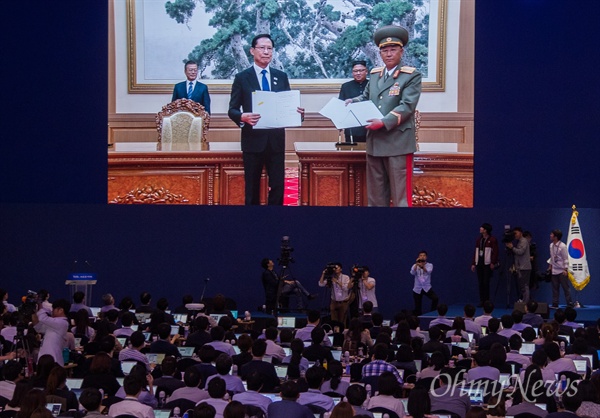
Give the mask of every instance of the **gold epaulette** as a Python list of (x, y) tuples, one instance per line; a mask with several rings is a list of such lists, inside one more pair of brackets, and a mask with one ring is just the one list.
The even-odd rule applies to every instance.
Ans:
[(416, 69), (415, 67), (405, 66), (404, 66), (400, 68), (400, 71), (404, 73), (412, 74)]
[(385, 68), (386, 67), (375, 67), (369, 72), (372, 74), (380, 73), (379, 74), (381, 75), (383, 72)]

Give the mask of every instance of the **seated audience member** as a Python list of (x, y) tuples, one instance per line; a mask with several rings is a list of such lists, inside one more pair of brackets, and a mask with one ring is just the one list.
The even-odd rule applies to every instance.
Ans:
[(453, 384), (449, 375), (445, 374), (440, 374), (439, 379), (440, 387), (432, 390), (429, 394), (431, 405), (431, 410), (434, 415), (438, 411), (448, 411), (464, 418), (470, 407), (470, 399), (468, 394), (461, 392), (457, 387), (453, 390), (448, 386)]
[(125, 377), (123, 386), (125, 396), (122, 401), (112, 404), (109, 409), (108, 415), (112, 417), (116, 417), (120, 415), (130, 415), (142, 418), (154, 417), (153, 407), (141, 402), (139, 399), (142, 393), (144, 383), (139, 380), (137, 376), (131, 374)]
[(225, 341), (225, 332), (224, 328), (220, 326), (216, 326), (211, 329), (210, 333), (212, 341), (205, 344), (212, 346), (215, 350), (219, 352), (224, 353), (230, 356), (234, 356), (236, 353), (231, 344)]
[(379, 376), (385, 372), (390, 372), (396, 379), (399, 384), (403, 384), (403, 380), (398, 371), (394, 366), (386, 361), (388, 354), (388, 348), (383, 344), (377, 344), (374, 348), (371, 361), (365, 364), (362, 368), (362, 377)]
[(323, 393), (327, 393), (332, 392), (344, 396), (349, 386), (349, 382), (341, 380), (344, 373), (344, 367), (340, 361), (335, 360), (327, 363), (327, 370), (329, 378), (322, 383), (320, 390)]
[(570, 372), (578, 372), (572, 359), (566, 358), (561, 357), (560, 349), (558, 345), (553, 342), (543, 344), (543, 349), (548, 357), (549, 361), (545, 369), (546, 372), (557, 373), (565, 371)]
[(562, 402), (564, 411), (558, 412), (552, 412), (545, 417), (549, 418), (566, 418), (577, 417), (576, 412), (578, 410), (582, 403), (580, 395), (575, 391), (568, 390), (563, 393), (562, 398)]
[(134, 331), (129, 340), (131, 347), (125, 348), (119, 352), (119, 361), (126, 361), (130, 360), (137, 361), (145, 365), (147, 372), (151, 372), (151, 368), (147, 357), (141, 351), (145, 346), (145, 337), (142, 331)]
[(415, 361), (415, 357), (413, 351), (410, 346), (403, 344), (398, 347), (396, 354), (395, 360), (390, 363), (396, 367), (396, 368), (404, 370), (404, 376), (416, 375), (417, 371), (417, 367)]
[(84, 302), (85, 296), (84, 292), (80, 291), (76, 291), (73, 295), (73, 303), (71, 304), (70, 313), (75, 313), (82, 309), (84, 309), (89, 317), (93, 317), (94, 316), (91, 310)]
[(530, 327), (531, 327), (531, 325), (521, 322), (523, 321), (524, 313), (519, 310), (513, 310), (511, 314), (514, 323), (512, 329), (521, 333), (525, 328)]
[(430, 353), (439, 352), (443, 354), (444, 358), (444, 364), (448, 363), (451, 357), (451, 353), (447, 345), (441, 342), (444, 335), (442, 330), (438, 326), (434, 326), (429, 328), (429, 335), (430, 339), (427, 343), (423, 344), (422, 349), (423, 353)]
[(167, 323), (162, 323), (158, 325), (158, 339), (150, 344), (149, 353), (163, 353), (166, 355), (172, 356), (178, 358), (182, 356), (174, 343), (178, 339), (178, 334), (174, 335), (172, 339), (170, 338), (171, 330), (171, 326)]
[(359, 319), (364, 328), (371, 328), (373, 325), (372, 318), (373, 308), (374, 310), (373, 302), (372, 302), (368, 300), (363, 303), (362, 308), (362, 315), (359, 316)]
[(384, 318), (383, 316), (384, 315), (379, 312), (373, 312), (372, 317), (373, 326), (369, 329), (370, 333), (372, 339), (376, 339), (378, 335), (382, 330), (382, 326)]
[(565, 312), (561, 309), (556, 309), (554, 313), (554, 321), (558, 324), (557, 335), (567, 335), (572, 341), (574, 337), (574, 332), (572, 327), (566, 325), (566, 321), (567, 323)]
[(464, 312), (465, 328), (468, 333), (472, 333), (476, 341), (480, 339), (482, 332), (481, 326), (474, 321), (475, 318), (476, 308), (473, 304), (466, 304), (464, 307)]
[(293, 380), (289, 380), (281, 384), (281, 390), (280, 394), (282, 399), (281, 401), (272, 402), (268, 407), (267, 414), (269, 418), (315, 418), (312, 412), (308, 407), (297, 402), (299, 395), (298, 383)]
[(292, 341), (290, 346), (291, 354), (283, 359), (282, 364), (288, 364), (287, 377), (294, 379), (298, 379), (309, 367), (309, 361), (302, 355), (304, 348), (304, 344), (301, 340), (296, 338)]
[(180, 388), (175, 390), (169, 398), (169, 402), (181, 399), (187, 399), (196, 403), (197, 404), (210, 397), (206, 390), (200, 389), (201, 379), (199, 371), (193, 366), (189, 366), (184, 373), (184, 381), (185, 387)]
[(446, 332), (446, 336), (445, 341), (446, 343), (451, 342), (468, 342), (469, 338), (467, 332), (466, 333), (465, 319), (458, 316), (454, 318), (454, 320), (451, 329)]
[(521, 381), (522, 389), (516, 392), (516, 396), (514, 397), (512, 406), (507, 408), (506, 413), (509, 416), (516, 416), (522, 414), (530, 414), (542, 418), (547, 416), (548, 411), (541, 408), (534, 404), (539, 403), (546, 403), (546, 408), (549, 410), (556, 410), (556, 404), (547, 404), (549, 398), (546, 394), (546, 390), (544, 386), (544, 382), (541, 370), (537, 365), (533, 364), (525, 370)]
[(171, 311), (174, 313), (179, 314), (191, 314), (194, 312), (187, 309), (186, 305), (193, 303), (193, 297), (191, 294), (187, 294), (182, 297), (182, 304)]
[[(588, 372), (592, 370), (593, 365), (588, 357), (584, 357), (585, 354), (592, 354), (593, 357), (595, 353), (589, 351), (587, 341), (583, 338), (575, 338), (571, 347), (571, 353), (564, 356), (565, 358), (569, 358), (573, 360), (585, 360), (587, 365), (586, 369)], [(594, 357), (591, 358), (594, 359)]]
[(170, 394), (177, 389), (185, 387), (185, 383), (180, 380), (179, 372), (177, 369), (177, 361), (174, 357), (170, 356), (165, 356), (161, 364), (162, 376), (158, 378), (154, 379), (154, 385), (157, 389), (158, 392), (164, 390), (166, 394)]
[[(134, 365), (126, 378), (129, 377), (136, 379), (141, 389), (137, 396), (138, 401), (154, 409), (158, 405), (158, 401), (155, 396), (153, 378), (151, 374), (146, 372), (145, 366), (141, 364)], [(114, 396), (121, 398), (125, 398), (128, 394), (124, 385), (117, 392)]]
[(64, 407), (61, 407), (61, 412), (65, 412), (69, 410), (73, 410), (78, 408), (78, 401), (75, 393), (70, 390), (66, 387), (67, 372), (62, 366), (57, 365), (51, 371), (47, 381), (45, 393), (47, 398), (51, 396), (60, 399), (64, 399)]
[(496, 369), (501, 373), (512, 373), (512, 369), (511, 365), (507, 364), (507, 354), (505, 349), (502, 345), (498, 343), (494, 343), (488, 352), (489, 358), (489, 366)]
[(225, 333), (225, 340), (230, 342), (233, 345), (235, 345), (237, 338), (236, 334), (233, 327), (236, 321), (231, 319), (229, 316), (222, 316), (219, 320), (217, 325), (223, 328)]
[(506, 314), (501, 316), (500, 321), (501, 319), (502, 329), (498, 331), (498, 334), (507, 338), (507, 341), (512, 335), (516, 334), (519, 334), (519, 332), (513, 329), (514, 321), (512, 316), (508, 314)]
[(308, 369), (305, 376), (309, 388), (307, 392), (301, 392), (297, 401), (297, 402), (303, 405), (310, 405), (322, 408), (326, 411), (330, 411), (333, 409), (334, 405), (332, 398), (322, 393), (319, 389), (324, 380), (326, 371), (322, 366), (313, 366)]
[(536, 313), (538, 309), (538, 302), (530, 300), (525, 307), (526, 311), (522, 319), (522, 323), (530, 325), (536, 328), (540, 328), (544, 324), (544, 320), (540, 315)]
[(577, 387), (577, 392), (582, 402), (576, 413), (580, 417), (586, 416), (591, 417), (600, 417), (600, 394), (595, 383), (589, 380), (582, 380)]
[[(126, 296), (121, 299), (121, 300), (118, 306), (119, 314), (121, 318), (126, 312), (130, 312), (135, 311), (135, 305), (133, 300), (130, 296)], [(137, 325), (138, 323), (137, 319), (134, 315), (133, 322), (133, 323)]]
[(2, 372), (4, 380), (0, 380), (0, 396), (8, 400), (12, 399), (16, 386), (18, 382), (24, 379), (23, 368), (19, 361), (15, 360), (11, 360), (6, 362), (2, 368)]
[(200, 316), (195, 318), (193, 322), (192, 331), (188, 336), (185, 342), (185, 346), (191, 346), (195, 347), (196, 351), (201, 347), (207, 343), (211, 342), (212, 340), (209, 330), (210, 325), (208, 317), (204, 316)]
[[(303, 341), (311, 341), (311, 333), (313, 329), (319, 326), (320, 322), (320, 312), (316, 310), (310, 310), (307, 314), (307, 325), (304, 327), (296, 330), (295, 337)], [(324, 340), (324, 345), (331, 346), (330, 340), (328, 338)]]
[(100, 352), (93, 356), (90, 366), (89, 371), (82, 380), (81, 388), (94, 387), (92, 388), (102, 389), (107, 396), (114, 396), (120, 388), (120, 386), (115, 376), (111, 371), (111, 367), (112, 363), (111, 358), (106, 352)]
[(195, 407), (193, 411), (193, 418), (215, 418), (216, 414), (216, 411), (214, 407), (205, 402), (199, 402)]
[(116, 337), (130, 337), (134, 331), (133, 331), (132, 327), (134, 320), (135, 316), (130, 312), (125, 312), (121, 317), (121, 328), (117, 328), (112, 334)]
[(448, 330), (452, 326), (453, 320), (446, 317), (448, 309), (448, 305), (441, 303), (443, 304), (438, 304), (437, 308), (438, 316), (430, 322), (429, 327), (440, 325)]
[(38, 389), (31, 389), (24, 395), (19, 406), (19, 409), (16, 415), (16, 418), (30, 418), (34, 411), (38, 410), (38, 408), (46, 408), (46, 397), (43, 391)]
[(3, 308), (6, 312), (10, 313), (18, 311), (17, 310), (17, 309), (14, 305), (9, 303), (8, 300), (8, 292), (4, 289), (0, 289), (0, 305), (4, 305), (2, 309), (0, 309), (0, 314), (1, 314)]
[(535, 331), (532, 326), (524, 329), (521, 333), (522, 342), (533, 343), (537, 336)]
[(267, 344), (266, 355), (270, 356), (274, 359), (276, 363), (280, 363), (285, 356), (285, 352), (281, 346), (276, 343), (277, 338), (279, 333), (277, 327), (270, 327), (265, 330), (265, 340)]
[(217, 294), (213, 299), (213, 306), (209, 314), (226, 314), (232, 321), (236, 321), (233, 315), (229, 309), (226, 309), (226, 297), (222, 294)]
[(491, 318), (488, 322), (488, 334), (480, 339), (478, 349), (481, 350), (489, 350), (493, 343), (497, 342), (506, 348), (508, 348), (508, 338), (504, 336), (497, 334), (500, 327), (500, 321), (496, 318)]
[(109, 333), (114, 335), (114, 331), (118, 329), (119, 327), (118, 323), (119, 319), (119, 311), (117, 310), (113, 309), (111, 310), (110, 310), (104, 314), (104, 318), (108, 323), (108, 325)]
[(19, 411), (23, 399), (32, 388), (30, 382), (24, 379), (17, 381), (12, 397), (8, 401), (4, 408), (4, 411)]
[(118, 308), (114, 305), (115, 301), (114, 297), (109, 293), (102, 295), (102, 299), (103, 305), (100, 310), (101, 314), (105, 314), (110, 311), (113, 310), (118, 310)]
[(95, 417), (100, 418), (106, 416), (101, 413), (103, 396), (101, 392), (96, 388), (90, 387), (84, 389), (79, 397), (79, 402), (87, 412), (84, 417)]
[(467, 371), (467, 381), (471, 382), (483, 379), (499, 380), (500, 376), (500, 373), (498, 369), (490, 366), (490, 353), (486, 350), (479, 350), (474, 354), (471, 368)]
[(492, 301), (488, 300), (483, 303), (483, 314), (475, 318), (474, 317), (474, 322), (481, 327), (482, 326), (488, 327), (489, 318), (490, 319), (493, 317), (492, 314), (495, 308), (495, 307)]
[[(17, 325), (19, 321), (19, 312), (5, 313), (1, 318), (4, 318), (4, 328), (0, 328), (0, 336), (5, 340), (7, 347), (11, 345), (15, 341), (15, 337), (17, 333)], [(24, 332), (26, 333), (26, 329)]]
[(565, 316), (565, 321), (562, 325), (568, 326), (574, 329), (575, 330), (583, 327), (582, 324), (576, 323), (577, 313), (576, 309), (570, 306), (569, 306), (564, 310)]
[(359, 318), (352, 318), (350, 322), (349, 328), (344, 331), (344, 336), (343, 351), (349, 351), (351, 355), (356, 355), (361, 346), (366, 353), (368, 349), (373, 346), (373, 341), (370, 334), (369, 329), (365, 328), (363, 324)]
[(444, 355), (441, 352), (437, 351), (432, 353), (429, 359), (428, 366), (422, 369), (420, 375), (420, 379), (433, 378), (439, 376), (446, 363)]
[(330, 417), (333, 418), (351, 418), (355, 415), (353, 407), (349, 403), (345, 401), (341, 401), (336, 405), (335, 406), (332, 411)]
[(515, 362), (521, 364), (522, 368), (525, 368), (531, 364), (530, 357), (520, 354), (519, 352), (522, 346), (522, 337), (518, 335), (514, 335), (509, 338), (509, 342), (510, 350), (506, 355), (506, 361), (510, 361)]
[(319, 361), (321, 365), (325, 360), (329, 362), (334, 359), (329, 348), (322, 345), (322, 343), (325, 338), (325, 331), (319, 327), (315, 327), (311, 332), (311, 345), (305, 348), (303, 355), (308, 361)]
[(233, 365), (231, 357), (226, 354), (222, 353), (216, 358), (215, 364), (218, 375), (212, 375), (207, 379), (206, 384), (208, 385), (212, 379), (219, 377), (225, 381), (226, 385), (226, 389), (229, 393), (233, 394), (240, 393), (245, 391), (243, 383), (240, 377), (230, 374)]
[(232, 360), (233, 364), (237, 366), (238, 370), (245, 364), (252, 360), (252, 355), (251, 351), (253, 343), (253, 339), (247, 334), (241, 334), (237, 342), (237, 345), (241, 353), (232, 356)]
[(250, 405), (255, 406), (267, 413), (268, 407), (273, 401), (269, 398), (259, 393), (261, 391), (263, 384), (263, 377), (260, 373), (256, 372), (249, 375), (247, 379), (247, 389), (246, 391), (234, 394), (232, 399), (240, 402), (245, 405)]
[(150, 293), (146, 292), (142, 292), (140, 295), (140, 305), (136, 308), (135, 313), (146, 313), (151, 314), (153, 313), (155, 309), (150, 305), (152, 297)]
[(345, 398), (347, 402), (351, 404), (355, 412), (355, 415), (365, 415), (371, 418), (373, 418), (373, 413), (362, 407), (367, 398), (367, 392), (365, 388), (361, 385), (353, 384), (348, 387)]
[(273, 364), (262, 361), (266, 351), (266, 343), (263, 339), (258, 339), (253, 342), (252, 353), (253, 359), (241, 367), (240, 372), (240, 376), (243, 380), (247, 380), (248, 376), (255, 372), (262, 374), (264, 380), (262, 392), (273, 392), (279, 385), (279, 380)]
[(216, 412), (215, 418), (223, 418), (223, 414), (224, 410), (228, 403), (228, 400), (224, 399), (227, 393), (225, 381), (219, 377), (214, 377), (207, 385), (207, 390), (209, 394), (210, 398), (202, 401), (201, 403), (206, 403), (213, 406), (215, 408)]
[(227, 404), (223, 412), (224, 418), (246, 418), (245, 409), (244, 405), (237, 401), (232, 401)]
[(165, 311), (168, 309), (168, 302), (166, 298), (160, 298), (157, 302), (155, 311), (151, 313), (150, 318), (150, 331), (153, 333), (158, 333), (158, 326), (163, 323), (166, 323), (170, 325), (175, 325), (174, 317)]
[(47, 381), (51, 371), (56, 365), (54, 358), (50, 354), (46, 354), (39, 357), (36, 367), (34, 376), (30, 379), (32, 388), (45, 389)]
[(424, 388), (415, 388), (410, 392), (407, 403), (407, 408), (408, 416), (412, 418), (427, 418), (431, 417), (431, 403), (428, 391)]
[(396, 377), (391, 372), (384, 372), (379, 376), (377, 385), (378, 387), (379, 394), (370, 398), (367, 407), (370, 410), (377, 407), (382, 407), (388, 409), (397, 413), (399, 417), (404, 417), (404, 407), (402, 401), (394, 396), (398, 393), (401, 386), (400, 385)]
[(218, 355), (216, 351), (212, 346), (208, 345), (203, 345), (198, 352), (198, 355), (200, 359), (200, 363), (199, 363), (194, 366), (198, 371), (201, 377), (201, 384), (200, 388), (204, 389), (206, 381), (210, 376), (218, 374), (216, 368), (212, 363)]

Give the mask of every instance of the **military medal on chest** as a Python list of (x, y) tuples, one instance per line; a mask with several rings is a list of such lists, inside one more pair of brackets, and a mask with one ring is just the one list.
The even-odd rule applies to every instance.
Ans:
[(396, 82), (389, 90), (389, 96), (397, 96), (400, 94), (400, 90), (399, 83)]

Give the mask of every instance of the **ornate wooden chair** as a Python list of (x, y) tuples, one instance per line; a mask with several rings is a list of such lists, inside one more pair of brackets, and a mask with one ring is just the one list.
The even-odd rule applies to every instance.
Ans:
[(210, 116), (202, 105), (189, 99), (179, 99), (162, 107), (162, 110), (156, 115), (156, 120), (158, 135), (158, 141), (165, 143), (206, 143), (210, 120)]

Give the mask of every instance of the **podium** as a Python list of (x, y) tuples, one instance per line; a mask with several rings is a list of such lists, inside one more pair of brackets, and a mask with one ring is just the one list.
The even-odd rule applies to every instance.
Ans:
[(64, 284), (70, 286), (70, 300), (72, 301), (74, 293), (78, 291), (82, 291), (85, 295), (84, 302), (85, 305), (90, 306), (90, 302), (92, 299), (92, 286), (97, 284), (96, 273), (71, 273), (68, 277)]

